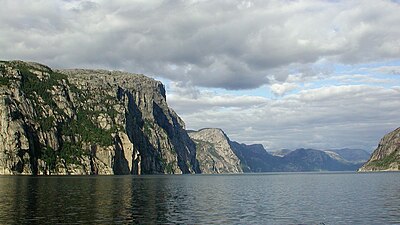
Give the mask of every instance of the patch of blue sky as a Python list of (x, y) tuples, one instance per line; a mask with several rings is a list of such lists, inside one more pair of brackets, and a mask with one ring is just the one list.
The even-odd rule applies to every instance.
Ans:
[(205, 88), (209, 91), (215, 92), (219, 94), (237, 96), (256, 96), (270, 98), (274, 95), (270, 92), (268, 85), (263, 85), (259, 87), (253, 89), (233, 90), (228, 90), (220, 88)]
[(384, 67), (396, 66), (400, 66), (400, 61), (396, 60), (391, 61), (373, 62), (362, 64), (347, 65), (343, 64), (335, 64), (334, 66), (335, 70), (335, 74), (351, 73), (364, 74), (377, 74), (386, 75), (386, 73), (379, 73), (376, 69)]
[[(338, 85), (362, 85), (379, 86), (388, 88), (400, 85), (400, 75), (395, 73), (396, 72), (391, 73), (390, 68), (400, 68), (400, 61), (386, 61), (384, 62), (376, 62), (361, 64), (355, 64), (351, 65), (347, 64), (335, 64), (333, 73), (323, 79), (313, 81), (307, 84), (307, 88), (318, 88), (327, 86)], [(386, 71), (381, 70), (382, 68), (386, 68)]]
[(159, 81), (162, 82), (162, 83), (164, 86), (166, 90), (167, 94), (173, 92), (173, 89), (171, 87), (171, 83), (172, 81), (168, 79), (161, 77), (153, 77), (154, 79)]

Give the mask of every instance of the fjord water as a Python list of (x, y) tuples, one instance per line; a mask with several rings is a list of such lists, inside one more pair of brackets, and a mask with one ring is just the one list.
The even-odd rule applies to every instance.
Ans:
[(23, 223), (52, 224), (111, 224), (122, 223), (161, 224), (166, 223), (203, 224), (371, 224), (400, 224), (400, 173), (269, 173), (265, 174), (215, 175), (164, 175), (142, 176), (56, 176), (42, 177), (20, 176), (0, 176), (0, 224), (19, 224)]

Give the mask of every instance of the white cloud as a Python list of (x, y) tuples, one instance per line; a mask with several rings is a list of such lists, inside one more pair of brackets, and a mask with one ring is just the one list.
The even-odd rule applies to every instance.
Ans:
[(392, 84), (396, 82), (395, 80), (388, 78), (380, 77), (372, 75), (356, 74), (348, 74), (344, 75), (340, 75), (332, 77), (331, 79), (338, 82), (342, 84), (351, 84), (355, 83), (372, 84), (383, 84), (387, 83), (388, 84), (392, 83)]
[[(0, 10), (0, 59), (18, 59), (41, 62), (55, 68), (97, 68), (126, 70), (170, 80), (168, 96), (168, 101), (185, 120), (189, 128), (222, 127), (233, 139), (250, 143), (263, 143), (270, 148), (297, 147), (372, 147), (383, 134), (398, 126), (399, 90), (400, 39), (399, 20), (400, 3), (393, 1), (352, 1), (316, 1), (208, 0), (176, 1), (160, 0), (148, 1), (106, 0), (88, 1), (66, 0), (62, 1), (42, 0), (2, 0)], [(250, 89), (265, 86), (275, 94), (275, 98), (260, 97), (255, 95), (239, 96), (228, 91), (215, 91), (203, 88), (220, 88), (229, 90)], [(343, 67), (352, 67), (355, 71), (343, 74)], [(369, 69), (365, 71), (357, 70), (362, 66)]]
[[(388, 89), (381, 87), (362, 85), (348, 85), (344, 86), (325, 87), (302, 91), (298, 93), (288, 95), (280, 99), (273, 100), (266, 98), (256, 97), (214, 96), (210, 99), (205, 95), (196, 99), (183, 101), (179, 98), (169, 100), (170, 105), (175, 108), (186, 122), (189, 129), (199, 129), (203, 127), (218, 127), (224, 129), (233, 140), (249, 143), (261, 143), (270, 149), (307, 147), (314, 148), (334, 148), (347, 147), (362, 148), (370, 150), (376, 146), (380, 138), (387, 132), (399, 126), (397, 112), (400, 105), (400, 91), (395, 88)], [(226, 107), (236, 107), (227, 111)]]
[[(0, 10), (0, 28), (2, 32), (0, 39), (0, 57), (4, 59), (21, 59), (38, 61), (54, 67), (99, 67), (113, 69), (119, 69), (159, 76), (178, 82), (189, 82), (196, 86), (236, 89), (255, 88), (269, 83), (271, 79), (285, 82), (289, 73), (276, 74), (275, 71), (286, 71), (290, 67), (298, 69), (308, 65), (315, 65), (319, 62), (348, 64), (390, 60), (398, 60), (400, 55), (400, 30), (396, 28), (400, 19), (400, 5), (392, 1), (245, 1), (234, 1), (127, 1), (123, 0), (107, 1), (52, 1), (48, 0), (34, 1), (23, 0), (19, 1), (3, 1)], [(312, 72), (309, 76), (318, 76)]]
[[(400, 75), (400, 66), (381, 66), (376, 68), (370, 69), (369, 69), (370, 71), (379, 73), (383, 74), (396, 75)], [(399, 44), (400, 46), (400, 43)]]
[(210, 110), (235, 111), (242, 109), (247, 109), (251, 107), (259, 105), (265, 104), (270, 101), (265, 98), (257, 96), (238, 96), (227, 94), (219, 94), (215, 91), (199, 90), (198, 89), (194, 91), (195, 95), (193, 95), (193, 87), (188, 86), (186, 90), (181, 86), (175, 89), (173, 85), (169, 87), (171, 91), (169, 91), (167, 96), (168, 102), (177, 112), (185, 114), (186, 113), (205, 113)]
[(270, 88), (273, 93), (278, 96), (281, 96), (288, 92), (297, 88), (298, 88), (298, 85), (293, 83), (284, 83), (282, 84), (272, 84)]

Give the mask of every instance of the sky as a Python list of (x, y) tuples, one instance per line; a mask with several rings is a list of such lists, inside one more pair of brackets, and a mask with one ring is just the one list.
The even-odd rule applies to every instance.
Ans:
[(187, 129), (195, 130), (206, 127), (222, 128), (231, 140), (249, 144), (260, 143), (268, 150), (304, 148), (328, 149), (333, 148), (361, 148), (372, 152), (382, 136), (400, 126), (400, 1), (369, 0), (359, 1), (346, 0), (306, 1), (287, 0), (275, 1), (253, 0), (100, 0), (96, 1), (58, 0), (0, 0), (0, 59), (5, 60), (17, 59), (38, 62), (54, 68), (96, 68), (141, 73), (162, 81), (167, 89), (167, 102), (185, 121)]

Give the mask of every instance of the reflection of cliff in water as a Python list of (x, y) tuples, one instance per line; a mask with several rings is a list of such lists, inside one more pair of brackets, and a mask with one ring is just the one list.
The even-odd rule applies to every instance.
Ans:
[(122, 179), (107, 177), (92, 177), (88, 178), (76, 177), (3, 177), (1, 180), (0, 199), (2, 203), (6, 202), (12, 204), (1, 204), (0, 217), (0, 222), (7, 221), (14, 221), (18, 224), (25, 223), (52, 224), (69, 222), (86, 223), (86, 224), (96, 222), (108, 224), (121, 222), (122, 223), (158, 223), (163, 221), (167, 222), (166, 217), (168, 214), (168, 200), (165, 191), (165, 179), (153, 180), (155, 179), (119, 177)]

